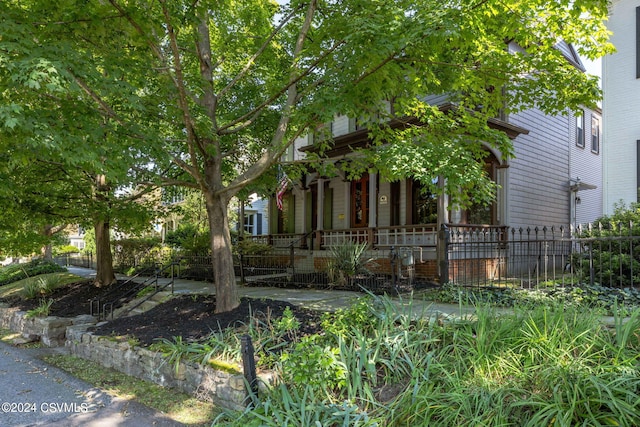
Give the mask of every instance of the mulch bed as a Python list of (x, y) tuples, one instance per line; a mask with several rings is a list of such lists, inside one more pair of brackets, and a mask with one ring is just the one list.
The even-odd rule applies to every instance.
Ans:
[[(150, 345), (158, 338), (171, 339), (180, 335), (184, 340), (195, 340), (208, 336), (211, 332), (232, 327), (241, 327), (249, 323), (251, 316), (265, 321), (280, 318), (288, 306), (301, 324), (301, 333), (306, 334), (318, 332), (321, 313), (296, 306), (284, 301), (265, 299), (242, 299), (238, 308), (226, 313), (215, 314), (215, 297), (199, 295), (180, 295), (144, 313), (128, 317), (112, 320), (94, 329), (94, 333), (101, 335), (127, 336), (135, 338), (143, 345)], [(45, 298), (54, 300), (50, 312), (50, 316), (71, 317), (90, 313), (90, 303), (91, 299), (107, 296), (111, 288), (96, 288), (91, 280), (84, 280), (59, 288)], [(10, 305), (25, 311), (33, 309), (40, 305), (40, 299), (23, 300), (19, 295), (2, 300)]]
[[(50, 308), (49, 316), (68, 317), (74, 317), (80, 315), (90, 314), (90, 301), (98, 297), (104, 300), (110, 301), (109, 294), (114, 286), (117, 286), (123, 282), (104, 288), (99, 288), (93, 285), (93, 281), (89, 279), (77, 282), (58, 288), (50, 294), (42, 298), (37, 298), (26, 300), (19, 296), (14, 296), (2, 300), (13, 307), (17, 307), (21, 310), (26, 311), (36, 308), (40, 305), (42, 299), (53, 299), (54, 301)], [(127, 288), (134, 294), (144, 286), (136, 283), (131, 283), (131, 286)]]
[(156, 339), (163, 338), (170, 339), (180, 336), (185, 340), (195, 340), (208, 336), (211, 332), (232, 327), (241, 327), (248, 324), (252, 317), (264, 320), (269, 319), (273, 320), (280, 317), (288, 306), (301, 324), (301, 332), (305, 334), (318, 332), (321, 313), (311, 310), (301, 308), (284, 301), (265, 299), (256, 299), (242, 298), (239, 306), (233, 310), (225, 313), (215, 314), (215, 297), (198, 295), (180, 295), (142, 314), (113, 320), (105, 324), (95, 328), (94, 333), (100, 335), (110, 335), (135, 337), (142, 345), (151, 345)]

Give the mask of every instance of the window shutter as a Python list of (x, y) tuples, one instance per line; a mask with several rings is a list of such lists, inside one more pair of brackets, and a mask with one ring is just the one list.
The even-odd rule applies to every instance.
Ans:
[(257, 213), (256, 235), (262, 235), (263, 231), (262, 229), (263, 223), (262, 225), (263, 218), (262, 220), (263, 215), (261, 213)]
[(332, 216), (333, 210), (332, 206), (333, 196), (333, 189), (328, 187), (324, 191), (324, 196), (323, 228), (326, 230), (332, 229)]

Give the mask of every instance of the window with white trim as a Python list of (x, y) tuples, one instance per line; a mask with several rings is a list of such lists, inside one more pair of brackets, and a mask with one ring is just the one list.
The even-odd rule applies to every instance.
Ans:
[(254, 235), (255, 225), (255, 214), (251, 213), (252, 214), (245, 214), (244, 221), (244, 228), (245, 232), (251, 235)]
[(592, 117), (591, 128), (591, 152), (598, 154), (600, 149), (600, 120), (596, 117)]
[(575, 116), (576, 122), (576, 146), (584, 148), (585, 144), (585, 116), (583, 111), (582, 114)]

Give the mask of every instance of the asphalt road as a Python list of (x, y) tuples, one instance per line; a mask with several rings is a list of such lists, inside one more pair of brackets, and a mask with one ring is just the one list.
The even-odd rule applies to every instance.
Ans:
[(67, 427), (101, 427), (178, 426), (182, 425), (149, 408), (131, 401), (113, 398), (100, 390), (56, 368), (46, 364), (35, 356), (38, 350), (16, 348), (0, 342), (0, 426), (7, 427), (30, 426)]

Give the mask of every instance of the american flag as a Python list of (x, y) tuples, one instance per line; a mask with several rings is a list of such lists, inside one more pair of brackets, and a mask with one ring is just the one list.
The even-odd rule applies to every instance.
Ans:
[(283, 197), (286, 192), (288, 186), (289, 180), (287, 176), (283, 175), (282, 179), (280, 180), (279, 187), (276, 194), (276, 204), (278, 209), (282, 211), (283, 207)]

